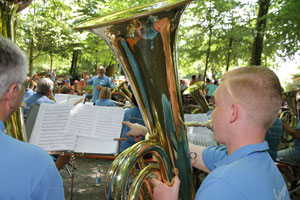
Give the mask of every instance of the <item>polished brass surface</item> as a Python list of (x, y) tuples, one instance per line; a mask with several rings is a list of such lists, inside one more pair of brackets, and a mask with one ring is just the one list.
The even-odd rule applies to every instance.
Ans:
[(125, 82), (123, 82), (121, 83), (113, 89), (112, 93), (116, 92), (118, 91), (120, 95), (121, 95), (128, 101), (129, 101), (132, 106), (135, 106), (133, 102), (133, 98), (132, 94), (129, 90), (127, 87), (126, 89)]
[[(15, 41), (15, 18), (16, 14), (19, 10), (17, 9), (21, 6), (25, 7), (29, 5), (31, 1), (30, 1), (28, 5), (24, 5), (26, 1), (22, 0), (11, 1), (7, 0), (3, 0), (1, 1), (0, 2), (0, 34), (12, 40), (13, 41)], [(25, 128), (23, 114), (21, 106), (17, 111), (10, 116), (4, 123), (6, 128), (5, 131), (7, 134), (19, 140), (27, 142), (26, 132)]]
[[(290, 91), (292, 92), (287, 92), (283, 94), (283, 95), (287, 102), (289, 109), (290, 110), (283, 111), (280, 115), (280, 119), (290, 124), (290, 127), (295, 129), (299, 119), (299, 115), (297, 107), (296, 96), (298, 92), (299, 91)], [(284, 132), (283, 137), (283, 139), (287, 142), (288, 142), (292, 141), (293, 137), (289, 134)]]
[[(148, 175), (152, 173), (157, 173), (167, 185), (172, 185), (173, 172), (178, 170), (179, 177), (181, 181), (180, 190), (180, 195), (182, 199), (194, 199), (194, 189), (192, 179), (191, 163), (188, 155), (189, 151), (185, 126), (180, 119), (183, 119), (183, 115), (181, 103), (181, 95), (178, 82), (176, 49), (177, 33), (180, 18), (186, 7), (191, 0), (167, 0), (130, 9), (99, 18), (91, 20), (75, 28), (77, 30), (88, 30), (96, 34), (103, 39), (112, 49), (118, 58), (132, 87), (133, 92), (136, 98), (144, 120), (150, 134), (150, 139), (140, 142), (136, 144), (119, 155), (112, 165), (108, 174), (107, 199), (149, 199), (152, 195), (152, 190), (149, 181)], [(153, 155), (152, 161), (149, 163), (144, 155)], [(136, 188), (130, 187), (133, 183)]]
[(200, 81), (192, 85), (185, 90), (184, 89), (183, 95), (191, 95), (196, 102), (200, 107), (200, 109), (199, 107), (201, 113), (205, 113), (209, 111), (209, 107), (208, 103), (205, 98), (202, 91), (203, 86), (204, 82), (202, 81)]
[(209, 120), (205, 122), (185, 122), (185, 126), (188, 127), (205, 127), (211, 130), (213, 130), (212, 127), (212, 122), (213, 121)]

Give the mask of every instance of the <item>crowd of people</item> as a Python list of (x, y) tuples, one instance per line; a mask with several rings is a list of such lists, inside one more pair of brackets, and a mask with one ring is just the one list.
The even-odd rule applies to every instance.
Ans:
[[(208, 102), (214, 96), (214, 108), (212, 115), (214, 138), (222, 146), (205, 147), (189, 144), (189, 150), (196, 155), (192, 163), (194, 167), (209, 173), (197, 192), (195, 199), (289, 199), (289, 194), (284, 180), (280, 172), (287, 174), (286, 169), (278, 169), (274, 162), (277, 157), (300, 161), (299, 147), (300, 121), (295, 130), (277, 118), (282, 102), (282, 88), (278, 78), (273, 71), (267, 68), (253, 66), (237, 68), (225, 73), (222, 77), (222, 84), (212, 83), (207, 77), (203, 90)], [(16, 140), (5, 134), (4, 123), (23, 101), (26, 105), (23, 109), (25, 120), (33, 104), (49, 103), (54, 105), (53, 92), (58, 93), (85, 95), (95, 106), (117, 106), (111, 99), (112, 91), (115, 86), (111, 78), (105, 75), (105, 68), (101, 66), (98, 69), (98, 75), (89, 77), (85, 74), (78, 80), (74, 80), (72, 85), (69, 78), (65, 76), (62, 81), (56, 80), (49, 76), (41, 77), (35, 76), (27, 80), (26, 76), (28, 72), (26, 56), (22, 50), (11, 41), (0, 36), (0, 152), (1, 156), (0, 167), (0, 199), (64, 199), (64, 193), (62, 185), (62, 179), (58, 171), (68, 162), (69, 157), (57, 157), (56, 167), (51, 156), (40, 148), (30, 144)], [(121, 137), (126, 137), (126, 141), (121, 141), (120, 152), (122, 152), (144, 137), (147, 132), (141, 113), (133, 95), (134, 106), (125, 111)], [(154, 186), (154, 199), (177, 199), (180, 186), (180, 178), (175, 175), (173, 187), (168, 186), (156, 179), (151, 180)], [(295, 137), (295, 144), (293, 148), (277, 152), (278, 146), (278, 141), (269, 142), (265, 141), (268, 136), (274, 139), (272, 135), (276, 131), (282, 133), (283, 128)], [(268, 149), (271, 144), (277, 145), (273, 151), (268, 154)], [(193, 75), (190, 85), (197, 83), (197, 78)], [(186, 89), (184, 81), (180, 81), (181, 90)], [(298, 183), (298, 178), (293, 176), (296, 185)], [(18, 187), (18, 193), (14, 189)]]

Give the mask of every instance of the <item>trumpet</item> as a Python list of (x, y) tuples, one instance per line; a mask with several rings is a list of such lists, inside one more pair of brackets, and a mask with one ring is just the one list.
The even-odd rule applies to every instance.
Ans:
[[(181, 95), (177, 70), (176, 44), (177, 38), (177, 32), (181, 16), (191, 0), (166, 0), (133, 8), (106, 16), (90, 20), (76, 27), (75, 30), (87, 30), (98, 35), (111, 47), (119, 60), (132, 88), (150, 135), (149, 139), (138, 143), (123, 152), (115, 159), (108, 173), (107, 193), (106, 194), (108, 199), (152, 199), (153, 191), (149, 178), (153, 173), (160, 180), (169, 185), (173, 184), (172, 179), (175, 174), (178, 174), (181, 181), (179, 194), (182, 199), (193, 199), (195, 194), (192, 178), (192, 168), (189, 153), (186, 130), (183, 120), (183, 111), (181, 103)], [(151, 162), (146, 159), (147, 154), (152, 156)]]

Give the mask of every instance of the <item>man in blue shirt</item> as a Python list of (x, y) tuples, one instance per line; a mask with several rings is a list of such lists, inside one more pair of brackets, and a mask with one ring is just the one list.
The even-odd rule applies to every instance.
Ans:
[(33, 104), (38, 104), (45, 103), (54, 104), (55, 102), (49, 98), (52, 94), (53, 87), (53, 83), (51, 79), (47, 78), (43, 78), (38, 81), (37, 86), (36, 93), (24, 99), (24, 104), (25, 102), (26, 106), (23, 110), (24, 118), (26, 120), (28, 114), (31, 106)]
[[(130, 123), (128, 127), (128, 122), (133, 123), (137, 123), (143, 126), (145, 126), (145, 124), (143, 120), (142, 115), (140, 111), (135, 98), (133, 94), (133, 98), (132, 101), (134, 105), (134, 107), (126, 109), (124, 115), (122, 129), (121, 134), (121, 138), (127, 137), (126, 138), (126, 140), (120, 142), (120, 153), (122, 152), (136, 143), (136, 142), (135, 138), (128, 136), (127, 135), (127, 134), (130, 130)], [(143, 138), (140, 139), (144, 139), (144, 136)]]
[(28, 71), (27, 66), (27, 61), (25, 53), (18, 48), (12, 41), (4, 38), (0, 35), (0, 113), (0, 181), (0, 199), (13, 199), (44, 200), (52, 199), (63, 200), (64, 198), (62, 179), (56, 168), (52, 159), (45, 151), (38, 147), (30, 144), (19, 141), (9, 136), (4, 132), (5, 128), (4, 123), (19, 107), (22, 101), (24, 94), (24, 83)]
[(104, 87), (114, 88), (114, 86), (111, 80), (111, 78), (106, 76), (105, 73), (106, 70), (105, 69), (103, 66), (99, 66), (98, 71), (98, 76), (95, 76), (89, 80), (87, 82), (88, 85), (93, 85), (93, 94), (92, 101), (94, 104), (99, 97), (100, 92), (103, 86)]
[[(238, 68), (230, 71), (224, 74), (222, 82), (214, 94), (215, 100), (215, 107), (212, 113), (212, 121), (215, 141), (225, 146), (220, 147), (216, 146), (208, 147), (197, 146), (192, 144), (189, 145), (190, 151), (194, 155), (191, 161), (193, 166), (204, 171), (209, 173), (198, 190), (195, 199), (213, 200), (226, 199), (234, 200), (251, 199), (290, 199), (286, 185), (282, 176), (268, 153), (268, 144), (264, 141), (266, 132), (277, 116), (281, 105), (282, 95), (281, 85), (278, 78), (274, 72), (269, 69), (264, 67), (253, 66)], [(165, 184), (155, 179), (152, 182), (154, 186), (154, 199), (178, 199), (179, 179), (176, 175), (173, 187), (169, 187)]]

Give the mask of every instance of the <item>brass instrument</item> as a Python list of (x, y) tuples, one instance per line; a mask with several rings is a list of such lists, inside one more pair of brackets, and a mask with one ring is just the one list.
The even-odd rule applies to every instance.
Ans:
[[(4, 36), (5, 37), (9, 38), (13, 41), (15, 41), (15, 19), (16, 13), (21, 11), (27, 7), (33, 1), (31, 0), (14, 0), (16, 1), (2, 0), (4, 1), (0, 1), (0, 34)], [(23, 114), (22, 109), (20, 106), (19, 109), (8, 118), (4, 123), (6, 128), (5, 132), (9, 135), (19, 140), (21, 140), (27, 142), (26, 130), (25, 129)]]
[[(284, 111), (280, 114), (280, 119), (290, 124), (290, 127), (295, 129), (299, 119), (299, 114), (297, 108), (296, 96), (298, 91), (292, 91), (284, 93), (284, 98), (285, 96), (289, 109), (290, 110)], [(283, 138), (286, 142), (290, 142), (293, 138), (292, 136), (287, 133), (285, 133), (283, 134)]]
[(113, 89), (112, 93), (117, 92), (118, 90), (119, 94), (120, 94), (127, 100), (129, 101), (132, 106), (135, 106), (133, 102), (133, 99), (132, 94), (129, 90), (127, 87), (126, 89), (125, 82), (123, 82), (121, 83)]
[(202, 89), (204, 82), (202, 81), (200, 81), (192, 85), (185, 90), (184, 89), (183, 95), (191, 95), (196, 102), (200, 107), (193, 111), (193, 113), (197, 112), (198, 111), (201, 113), (205, 113), (209, 111), (209, 106), (207, 100), (205, 98), (201, 89)]
[[(182, 122), (183, 116), (181, 101), (181, 97), (177, 72), (177, 61), (176, 52), (177, 30), (182, 13), (191, 0), (167, 0), (159, 2), (153, 3), (133, 8), (106, 16), (90, 20), (75, 28), (77, 30), (88, 30), (96, 34), (103, 39), (111, 47), (118, 58), (129, 80), (143, 116), (144, 121), (149, 131), (150, 136), (149, 140), (145, 140), (138, 143), (121, 153), (114, 161), (108, 173), (107, 194), (107, 199), (151, 199), (153, 191), (149, 178), (150, 174), (155, 174), (156, 177), (171, 186), (174, 174), (178, 174), (181, 181), (179, 194), (182, 199), (193, 199), (195, 195), (192, 178), (192, 171), (191, 162), (188, 156), (189, 151), (185, 126)], [(152, 159), (145, 159), (145, 155), (153, 155)]]
[(188, 127), (205, 127), (213, 131), (212, 126), (212, 120), (209, 120), (205, 122), (185, 122), (185, 126)]

